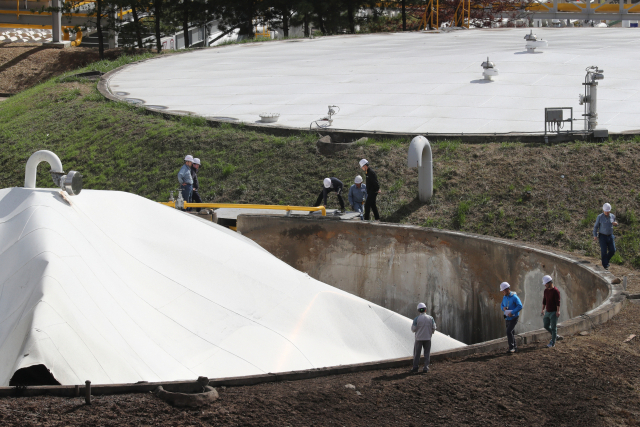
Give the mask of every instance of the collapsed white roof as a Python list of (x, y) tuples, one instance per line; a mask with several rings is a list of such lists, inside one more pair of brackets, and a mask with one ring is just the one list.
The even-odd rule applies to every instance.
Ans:
[[(275, 258), (250, 240), (228, 230), (135, 195), (120, 192), (83, 190), (81, 194), (65, 201), (58, 190), (14, 188), (0, 190), (0, 361), (0, 384), (6, 386), (17, 369), (44, 364), (61, 384), (106, 383), (192, 379), (200, 375), (216, 378), (332, 366), (408, 356), (412, 351), (411, 320), (307, 276)], [(432, 352), (465, 345), (439, 333), (434, 337)]]

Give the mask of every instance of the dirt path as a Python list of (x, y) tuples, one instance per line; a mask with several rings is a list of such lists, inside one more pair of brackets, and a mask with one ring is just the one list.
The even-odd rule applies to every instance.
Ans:
[[(73, 70), (99, 60), (99, 54), (97, 49), (85, 48), (52, 49), (48, 48), (43, 48), (41, 44), (9, 43), (0, 46), (0, 93), (9, 93), (14, 94), (67, 71)], [(107, 59), (116, 59), (121, 53), (121, 49), (107, 50), (105, 54)]]

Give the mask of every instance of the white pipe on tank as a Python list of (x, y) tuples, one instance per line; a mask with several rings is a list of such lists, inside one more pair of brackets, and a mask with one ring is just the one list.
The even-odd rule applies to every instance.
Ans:
[(36, 180), (37, 166), (44, 161), (48, 163), (51, 167), (51, 172), (64, 173), (61, 161), (55, 153), (47, 150), (40, 150), (31, 155), (27, 162), (25, 174), (25, 183), (24, 188), (36, 188)]
[(419, 183), (418, 191), (419, 193), (419, 200), (422, 202), (427, 202), (432, 199), (433, 191), (433, 176), (432, 153), (429, 141), (423, 136), (417, 136), (411, 141), (408, 153), (408, 159), (407, 161), (408, 167), (419, 167), (418, 173)]

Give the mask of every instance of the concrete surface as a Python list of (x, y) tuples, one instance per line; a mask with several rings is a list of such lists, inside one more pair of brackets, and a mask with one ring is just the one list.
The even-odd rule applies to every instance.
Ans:
[(573, 318), (594, 309), (604, 302), (610, 294), (609, 283), (577, 261), (508, 241), (482, 236), (410, 226), (337, 221), (319, 218), (284, 218), (241, 215), (238, 219), (238, 230), (287, 263), (317, 279), (408, 317), (415, 317), (417, 302), (424, 302), (436, 320), (441, 331), (470, 345), (504, 336), (504, 322), (500, 307), (502, 296), (498, 285), (506, 280), (522, 300), (523, 308), (516, 332), (522, 333), (542, 328), (541, 310), (543, 287), (541, 280), (543, 275), (550, 274), (562, 295), (561, 320)]
[[(189, 112), (206, 117), (257, 123), (261, 112), (281, 113), (279, 122), (268, 126), (308, 129), (311, 122), (326, 115), (328, 104), (341, 107), (330, 128), (363, 131), (418, 133), (469, 133), (544, 132), (544, 107), (574, 107), (574, 118), (580, 118), (584, 108), (578, 104), (587, 65), (598, 65), (605, 70), (605, 78), (599, 85), (599, 126), (613, 132), (640, 130), (640, 80), (636, 78), (640, 59), (635, 53), (640, 37), (640, 32), (621, 28), (536, 28), (535, 33), (549, 42), (549, 47), (533, 53), (526, 53), (524, 36), (529, 29), (491, 29), (433, 33), (401, 33), (330, 37), (228, 46), (163, 57), (130, 65), (108, 76), (108, 89), (119, 99), (136, 98), (169, 112)], [(488, 55), (501, 72), (495, 82), (483, 81), (481, 64)], [(583, 120), (577, 120), (574, 127), (582, 130)]]

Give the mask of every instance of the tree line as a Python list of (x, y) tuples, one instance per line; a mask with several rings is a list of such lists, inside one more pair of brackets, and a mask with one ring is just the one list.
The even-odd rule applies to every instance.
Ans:
[[(189, 46), (188, 29), (195, 26), (202, 27), (208, 22), (215, 21), (221, 37), (235, 30), (244, 38), (254, 38), (256, 26), (280, 31), (284, 37), (289, 37), (292, 27), (301, 28), (305, 38), (317, 33), (324, 35), (363, 32), (416, 30), (423, 27), (422, 18), (426, 7), (431, 4), (428, 0), (373, 1), (369, 0), (95, 0), (90, 27), (96, 27), (101, 58), (104, 54), (103, 44), (110, 32), (120, 32), (131, 46), (141, 48), (151, 47), (144, 43), (152, 37), (157, 51), (162, 51), (161, 36), (182, 31), (185, 35), (185, 47)], [(473, 0), (472, 16), (477, 26), (489, 26), (496, 20), (495, 12), (509, 9), (511, 0)], [(453, 25), (460, 25), (453, 16), (463, 0), (439, 0), (440, 13), (440, 23), (451, 19)], [(75, 3), (67, 2), (64, 8), (66, 13), (72, 11)], [(124, 26), (124, 16), (128, 16), (130, 21)], [(432, 22), (429, 14), (426, 27)]]

